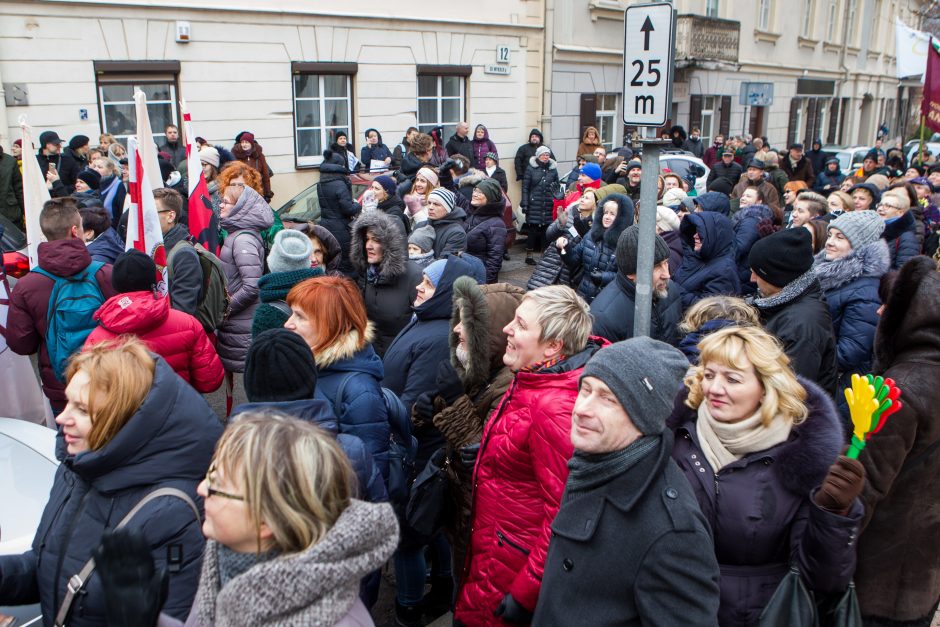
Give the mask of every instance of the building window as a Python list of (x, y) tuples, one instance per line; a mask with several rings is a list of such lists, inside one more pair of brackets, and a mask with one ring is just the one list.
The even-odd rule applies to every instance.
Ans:
[(597, 94), (597, 101), (596, 122), (601, 142), (607, 151), (613, 150), (617, 113), (617, 99), (616, 94)]
[(759, 0), (757, 24), (758, 30), (769, 31), (772, 25), (773, 0)]
[(419, 130), (426, 133), (438, 126), (443, 126), (443, 137), (448, 139), (455, 131), (457, 124), (465, 118), (465, 80), (463, 76), (449, 75), (418, 75), (418, 102), (417, 125)]
[(815, 0), (803, 0), (803, 11), (801, 33), (802, 36), (808, 38), (812, 38), (815, 14)]
[(707, 17), (719, 17), (719, 0), (706, 0), (706, 9), (705, 13)]
[(882, 16), (883, 0), (875, 0), (874, 4), (873, 21), (873, 25), (871, 37), (871, 50), (877, 51), (879, 47), (881, 31), (883, 30), (882, 25), (883, 21), (886, 25), (889, 20), (882, 20)]
[(856, 24), (857, 14), (857, 0), (847, 0), (848, 4), (847, 14), (846, 18), (847, 22), (848, 42), (850, 45), (854, 45), (856, 40), (855, 34), (857, 23)]
[(701, 116), (699, 124), (703, 145), (710, 146), (716, 130), (715, 124), (716, 116), (716, 110), (718, 102), (718, 98), (711, 96), (704, 96), (702, 99), (702, 105)]
[(97, 87), (101, 132), (110, 134), (126, 146), (128, 137), (136, 134), (136, 112), (134, 94), (138, 89), (146, 95), (151, 128), (157, 145), (163, 143), (166, 125), (178, 125), (177, 92), (177, 79), (180, 62), (120, 61), (94, 61)]
[(333, 143), (338, 132), (342, 131), (346, 132), (351, 142), (354, 136), (351, 123), (352, 117), (351, 80), (350, 75), (295, 73), (293, 80), (294, 117), (296, 152), (296, 166), (301, 167), (317, 166), (323, 161), (322, 152)]
[(838, 27), (839, 7), (839, 0), (828, 0), (826, 20), (826, 38), (829, 43), (834, 43), (838, 40), (839, 36), (837, 31)]

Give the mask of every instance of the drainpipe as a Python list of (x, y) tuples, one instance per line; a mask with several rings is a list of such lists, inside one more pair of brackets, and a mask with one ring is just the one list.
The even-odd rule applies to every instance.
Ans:
[[(843, 14), (842, 43), (839, 55), (839, 67), (842, 72), (842, 77), (839, 81), (838, 92), (840, 99), (844, 97), (843, 91), (844, 85), (848, 82), (850, 71), (846, 64), (846, 58), (848, 42), (849, 28), (848, 20), (849, 12), (849, 3), (854, 0), (843, 0)], [(846, 112), (843, 108), (842, 115), (844, 121)], [(843, 123), (839, 125), (844, 128), (846, 124)]]
[(538, 121), (538, 126), (546, 139), (545, 143), (550, 145), (551, 141), (552, 119), (552, 108), (551, 104), (553, 84), (552, 78), (554, 30), (554, 0), (546, 0), (544, 4), (543, 29), (543, 56), (541, 109)]

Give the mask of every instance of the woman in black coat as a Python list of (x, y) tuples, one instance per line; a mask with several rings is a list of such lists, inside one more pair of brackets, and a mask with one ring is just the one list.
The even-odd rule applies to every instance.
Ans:
[(858, 497), (866, 480), (860, 462), (839, 456), (844, 444), (840, 420), (828, 394), (807, 380), (797, 378), (776, 339), (758, 327), (731, 326), (708, 334), (700, 343), (700, 364), (687, 376), (667, 425), (675, 435), (672, 456), (689, 481), (711, 529), (721, 573), (719, 623), (724, 627), (753, 626), (792, 564), (799, 569), (808, 587), (818, 595), (839, 594), (848, 586), (855, 568), (855, 541), (864, 510)]
[(536, 263), (531, 255), (533, 251), (542, 251), (546, 244), (545, 231), (553, 220), (553, 207), (555, 199), (555, 193), (559, 188), (559, 179), (556, 162), (550, 157), (551, 152), (547, 147), (541, 146), (536, 151), (536, 156), (531, 158), (523, 178), (520, 208), (525, 216), (528, 231), (527, 240), (526, 263), (532, 265)]
[(397, 185), (391, 176), (383, 175), (375, 178), (371, 184), (371, 189), (375, 196), (377, 203), (377, 209), (392, 217), (398, 219), (396, 224), (400, 224), (400, 229), (405, 238), (411, 231), (411, 226), (409, 218), (405, 214), (405, 204), (402, 199), (398, 196), (397, 189)]
[(466, 252), (482, 260), (486, 268), (486, 283), (491, 284), (497, 282), (503, 259), (507, 231), (502, 216), (505, 206), (505, 201), (499, 185), (495, 179), (483, 179), (474, 187), (470, 202), (471, 210), (466, 221), (467, 237), (467, 248)]
[(351, 184), (348, 178), (349, 171), (345, 153), (329, 149), (324, 152), (324, 160), (320, 167), (320, 177), (317, 192), (321, 213), (320, 225), (328, 229), (340, 244), (342, 255), (338, 269), (342, 274), (351, 275), (354, 271), (349, 261), (350, 235), (350, 225), (362, 208), (353, 198)]
[[(596, 208), (591, 230), (578, 244), (573, 246), (563, 237), (556, 241), (563, 253), (562, 258), (572, 273), (580, 270), (583, 275), (576, 291), (589, 303), (616, 275), (617, 269), (615, 256), (619, 235), (634, 222), (634, 204), (630, 198), (621, 194), (610, 194)], [(585, 190), (585, 195), (591, 193)]]
[[(152, 355), (137, 339), (101, 343), (75, 356), (67, 372), (67, 407), (55, 420), (62, 430), (58, 455), (61, 462), (31, 549), (25, 553), (0, 557), (0, 605), (40, 604), (47, 625), (57, 616), (71, 578), (83, 569), (107, 530), (113, 529), (147, 495), (160, 488), (175, 488), (188, 497), (160, 496), (147, 503), (127, 524), (127, 528), (141, 534), (150, 548), (156, 566), (169, 570), (169, 592), (162, 611), (184, 621), (192, 604), (200, 573), (204, 540), (195, 506), (196, 488), (205, 475), (223, 426), (202, 397), (179, 377), (163, 359)], [(74, 599), (67, 625), (76, 627), (103, 626), (110, 624), (100, 577), (91, 576)]]

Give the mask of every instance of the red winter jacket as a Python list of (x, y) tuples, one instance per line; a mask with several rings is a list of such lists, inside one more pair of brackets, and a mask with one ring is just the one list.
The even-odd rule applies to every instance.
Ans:
[[(17, 354), (28, 355), (38, 352), (38, 357), (43, 390), (56, 412), (61, 411), (66, 403), (64, 385), (56, 378), (50, 362), (45, 343), (48, 322), (47, 315), (54, 281), (39, 273), (31, 272), (16, 283), (12, 291), (5, 335), (9, 347)], [(38, 266), (54, 275), (64, 277), (71, 276), (85, 269), (92, 261), (83, 240), (74, 238), (40, 243), (38, 247)], [(111, 284), (111, 265), (104, 265), (95, 277), (105, 299), (116, 293)]]
[(484, 430), (480, 450), (474, 470), (471, 536), (455, 611), (455, 620), (469, 627), (507, 624), (492, 614), (505, 595), (510, 592), (515, 600), (530, 611), (535, 611), (550, 535), (550, 525), (558, 511), (568, 474), (567, 463), (573, 452), (570, 436), (572, 410), (578, 393), (580, 375), (584, 365), (607, 340), (592, 338), (586, 349), (546, 370), (535, 373), (518, 372)]
[(100, 324), (89, 336), (85, 343), (86, 347), (126, 334), (137, 335), (150, 350), (164, 358), (177, 374), (201, 393), (208, 393), (217, 390), (223, 381), (224, 371), (222, 364), (204, 329), (197, 319), (190, 315), (170, 308), (169, 298), (156, 296), (150, 290), (119, 294), (107, 300), (93, 316)]

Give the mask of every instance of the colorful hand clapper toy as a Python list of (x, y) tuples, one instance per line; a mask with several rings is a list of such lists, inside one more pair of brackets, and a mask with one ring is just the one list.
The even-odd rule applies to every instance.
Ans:
[(890, 378), (886, 379), (869, 374), (863, 375), (853, 374), (851, 378), (852, 386), (844, 390), (854, 428), (850, 447), (846, 456), (853, 459), (857, 458), (869, 438), (883, 428), (889, 416), (903, 408), (900, 401), (901, 391)]

